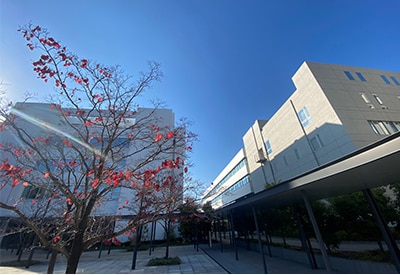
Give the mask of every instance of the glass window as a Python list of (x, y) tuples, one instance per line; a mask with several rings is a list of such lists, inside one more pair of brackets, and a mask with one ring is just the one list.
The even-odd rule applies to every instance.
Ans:
[(26, 187), (25, 187), (23, 191), (21, 196), (22, 198), (31, 199), (41, 199), (44, 197), (45, 189), (35, 186), (30, 185)]
[(348, 71), (344, 71), (345, 74), (349, 80), (355, 80), (351, 73)]
[(300, 120), (302, 125), (304, 126), (302, 127), (306, 127), (309, 124), (311, 123), (311, 117), (306, 107), (305, 106), (298, 112), (298, 116)]
[(270, 142), (268, 139), (265, 144), (266, 144), (267, 154), (271, 154), (272, 152), (272, 148), (270, 144)]
[(378, 95), (375, 94), (373, 95), (377, 102), (381, 105), (383, 105), (383, 103), (381, 99), (380, 99)]
[(390, 135), (390, 133), (388, 129), (386, 127), (384, 122), (380, 121), (369, 121), (369, 123), (371, 127), (374, 131), (376, 134), (381, 135)]
[(366, 80), (363, 75), (359, 72), (356, 72), (356, 74), (362, 82), (366, 82)]
[(380, 76), (385, 83), (389, 85), (391, 84), (390, 81), (385, 77), (387, 76), (381, 75)]
[(400, 82), (393, 76), (390, 76), (390, 77), (395, 84), (399, 86), (400, 86)]
[(368, 98), (364, 93), (360, 93), (360, 94), (362, 98), (365, 102), (366, 103), (370, 103), (370, 100)]
[(391, 133), (395, 133), (400, 131), (400, 125), (398, 122), (396, 126), (396, 122), (385, 122), (385, 123), (387, 127)]
[(321, 140), (319, 136), (320, 135), (316, 135), (316, 136), (310, 139), (310, 142), (312, 147), (314, 151), (316, 151), (323, 147), (322, 141)]

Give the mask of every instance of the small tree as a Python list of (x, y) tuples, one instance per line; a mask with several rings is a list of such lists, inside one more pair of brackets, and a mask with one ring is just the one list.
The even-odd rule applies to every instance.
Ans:
[(181, 125), (167, 124), (160, 115), (160, 103), (154, 103), (153, 109), (140, 109), (135, 100), (150, 88), (152, 83), (161, 79), (162, 75), (158, 63), (150, 62), (148, 72), (142, 73), (134, 83), (119, 67), (107, 67), (71, 53), (39, 26), (26, 25), (19, 30), (27, 41), (28, 49), (39, 52), (39, 58), (33, 62), (33, 69), (41, 80), (55, 85), (54, 95), (49, 99), (49, 104), (43, 104), (41, 114), (35, 114), (29, 103), (18, 103), (2, 110), (3, 121), (0, 126), (2, 137), (0, 161), (1, 192), (8, 195), (7, 199), (1, 198), (0, 206), (17, 216), (32, 230), (36, 233), (42, 245), (64, 254), (67, 259), (66, 273), (75, 273), (83, 251), (96, 243), (115, 238), (155, 219), (166, 210), (166, 203), (162, 201), (161, 193), (167, 186), (158, 180), (167, 176), (172, 169), (184, 169), (183, 161), (195, 136), (187, 130), (184, 121)]
[(179, 209), (179, 231), (181, 235), (184, 240), (189, 240), (195, 236), (196, 238), (201, 239), (207, 237), (208, 233), (211, 229), (212, 211), (211, 203), (207, 203), (202, 207), (198, 204), (194, 198), (187, 198), (184, 202)]

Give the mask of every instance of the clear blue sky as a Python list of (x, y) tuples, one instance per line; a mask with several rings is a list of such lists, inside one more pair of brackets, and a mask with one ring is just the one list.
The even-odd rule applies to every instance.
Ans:
[(199, 135), (199, 141), (195, 144), (192, 159), (195, 165), (192, 169), (193, 176), (208, 186), (242, 146), (242, 137), (256, 119), (267, 119), (271, 117), (295, 89), (290, 79), (303, 61), (311, 61), (400, 71), (400, 1), (338, 0), (275, 0), (204, 0), (200, 1), (132, 0), (107, 1), (91, 0), (47, 1), (41, 0), (0, 0), (0, 80), (5, 84), (6, 93), (14, 102), (22, 100), (25, 92), (37, 92), (36, 100), (43, 101), (46, 95), (52, 91), (52, 85), (45, 85), (37, 79), (31, 67), (32, 56), (17, 28), (29, 22), (47, 28), (53, 36), (82, 58), (86, 58), (110, 65), (119, 64), (130, 75), (146, 69), (146, 60), (154, 60), (160, 63), (165, 76), (162, 82), (154, 86), (148, 98), (159, 98), (167, 103), (167, 107), (173, 109), (177, 118), (185, 117), (194, 122), (192, 131)]

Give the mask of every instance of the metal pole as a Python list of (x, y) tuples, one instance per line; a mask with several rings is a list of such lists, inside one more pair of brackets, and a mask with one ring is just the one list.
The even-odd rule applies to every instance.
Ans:
[(300, 238), (302, 245), (302, 246), (306, 253), (311, 267), (313, 269), (317, 269), (316, 263), (314, 263), (312, 258), (311, 256), (311, 252), (310, 252), (312, 248), (308, 246), (306, 239), (306, 235), (304, 230), (303, 225), (301, 221), (300, 214), (298, 209), (298, 205), (296, 204), (293, 208), (296, 219), (296, 223), (299, 231), (300, 233)]
[(365, 189), (364, 188), (363, 193), (369, 204), (373, 214), (375, 218), (379, 228), (387, 245), (394, 264), (396, 268), (398, 273), (400, 273), (400, 253), (395, 241), (393, 239), (391, 235), (387, 226), (387, 223), (384, 221), (383, 216), (378, 207), (376, 202), (370, 189)]
[(254, 206), (252, 206), (252, 209), (254, 221), (256, 227), (258, 242), (260, 252), (262, 256), (263, 265), (264, 269), (264, 273), (266, 274), (268, 273), (267, 268), (267, 266), (265, 256), (261, 239), (261, 235), (259, 229), (257, 217), (256, 212)]
[(221, 253), (223, 253), (223, 246), (222, 239), (221, 224), (220, 219), (218, 219), (219, 238), (220, 244)]
[(154, 221), (152, 221), (151, 225), (150, 240), (149, 255), (151, 255), (153, 243), (153, 237), (154, 225)]
[(238, 254), (238, 250), (236, 240), (236, 236), (234, 227), (234, 223), (233, 212), (230, 213), (231, 230), (232, 240), (235, 251), (235, 258), (237, 262), (239, 259)]
[(330, 273), (332, 273), (332, 268), (329, 257), (326, 250), (319, 228), (317, 223), (310, 203), (305, 190), (301, 190), (302, 196), (305, 203), (306, 208), (312, 224), (320, 249), (325, 264), (326, 270)]

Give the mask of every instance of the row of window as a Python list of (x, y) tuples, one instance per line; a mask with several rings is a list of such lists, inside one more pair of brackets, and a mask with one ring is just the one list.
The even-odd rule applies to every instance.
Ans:
[(392, 121), (368, 121), (369, 124), (375, 133), (379, 135), (389, 135), (400, 131), (400, 122)]
[(237, 172), (243, 167), (246, 165), (247, 165), (247, 159), (245, 158), (239, 162), (222, 180), (212, 189), (206, 197), (210, 196), (210, 195), (214, 194), (214, 192), (228, 180)]
[[(375, 109), (375, 107), (365, 93), (360, 93), (360, 95), (364, 101), (371, 109)], [(376, 101), (381, 107), (383, 109), (387, 109), (387, 107), (378, 95), (374, 94), (372, 94), (372, 95)]]
[[(388, 77), (384, 75), (380, 75), (381, 79), (388, 85), (390, 85), (392, 84), (391, 81), (395, 84), (399, 86), (400, 86), (400, 82), (393, 76), (389, 76), (389, 78)], [(344, 73), (350, 81), (351, 80), (356, 80), (352, 73), (348, 71), (344, 71)], [(360, 81), (365, 82), (367, 81), (364, 76), (363, 76), (361, 72), (355, 72), (355, 73), (360, 80)], [(390, 80), (388, 79), (390, 78)]]
[(233, 192), (246, 185), (249, 184), (250, 180), (248, 175), (246, 176), (237, 182), (226, 190), (224, 191), (212, 200), (212, 202), (213, 204), (220, 200), (224, 197), (228, 196), (231, 192)]

